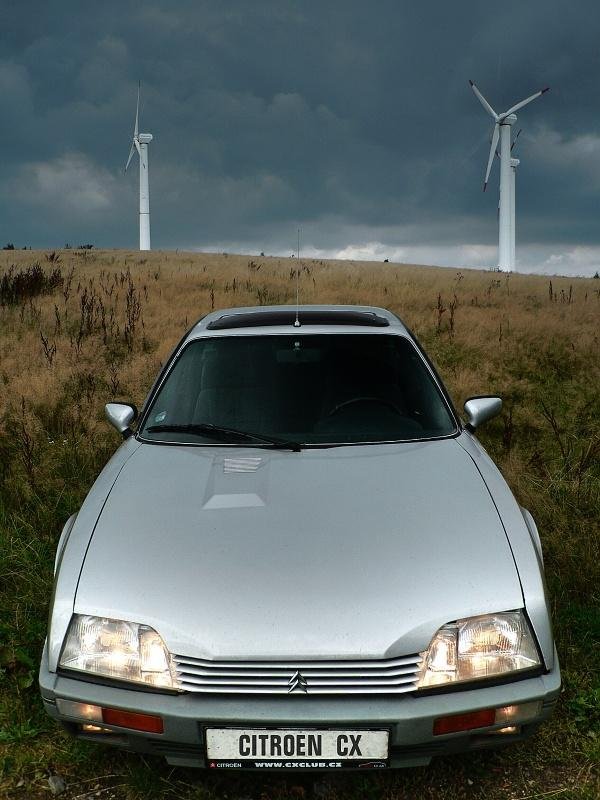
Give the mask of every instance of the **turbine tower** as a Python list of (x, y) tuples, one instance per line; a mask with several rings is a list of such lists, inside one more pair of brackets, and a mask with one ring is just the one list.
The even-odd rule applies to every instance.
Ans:
[(511, 156), (510, 161), (511, 172), (510, 193), (510, 218), (511, 262), (511, 269), (516, 270), (516, 219), (515, 208), (516, 168), (520, 165), (520, 160)]
[(500, 198), (499, 231), (498, 266), (501, 271), (512, 271), (515, 265), (514, 244), (514, 197), (511, 201), (514, 190), (514, 181), (516, 166), (511, 164), (511, 129), (517, 119), (515, 112), (519, 110), (549, 90), (549, 86), (514, 105), (505, 112), (497, 114), (473, 82), (469, 81), (471, 88), (483, 107), (494, 120), (494, 127), (491, 139), (491, 145), (483, 187), (483, 191), (487, 189), (487, 184), (498, 142), (500, 139)]
[[(512, 142), (510, 150), (511, 154), (510, 164), (511, 168), (510, 197), (510, 230), (511, 252), (511, 259), (512, 267), (516, 270), (515, 246), (516, 232), (515, 209), (515, 201), (516, 169), (520, 165), (520, 160), (516, 158), (512, 155), (518, 139), (522, 131), (520, 128)], [(497, 212), (499, 219), (500, 209), (500, 201), (498, 204)], [(495, 155), (500, 158), (499, 150), (495, 150)]]
[(139, 237), (139, 250), (144, 251), (151, 249), (150, 238), (149, 182), (148, 173), (148, 145), (153, 139), (152, 133), (138, 133), (140, 90), (140, 85), (138, 82), (138, 88), (135, 123), (132, 143), (125, 169), (126, 172), (136, 149), (139, 156)]

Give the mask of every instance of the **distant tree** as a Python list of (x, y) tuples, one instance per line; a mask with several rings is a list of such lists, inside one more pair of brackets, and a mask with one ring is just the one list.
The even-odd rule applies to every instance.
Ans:
[(593, 277), (595, 279), (600, 279), (600, 275), (598, 271), (596, 271)]
[(389, 263), (389, 259), (387, 258), (385, 258), (384, 261), (384, 263)]
[(72, 245), (69, 243), (65, 243), (64, 248), (65, 250), (69, 250), (72, 249)]
[(15, 248), (14, 244), (12, 243), (7, 243), (3, 248), (3, 250), (14, 250)]
[(83, 244), (79, 245), (78, 249), (85, 250), (90, 250), (94, 248), (94, 245), (92, 244)]

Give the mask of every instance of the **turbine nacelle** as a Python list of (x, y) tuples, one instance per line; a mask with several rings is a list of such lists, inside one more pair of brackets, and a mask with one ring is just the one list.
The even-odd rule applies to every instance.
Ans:
[(140, 144), (146, 144), (150, 143), (153, 139), (153, 135), (149, 133), (142, 133), (138, 134), (137, 139)]

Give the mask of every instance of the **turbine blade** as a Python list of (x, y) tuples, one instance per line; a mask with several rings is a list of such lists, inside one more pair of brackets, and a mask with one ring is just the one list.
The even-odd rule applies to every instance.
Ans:
[(132, 143), (128, 158), (125, 166), (125, 170), (124, 171), (126, 172), (128, 168), (135, 150), (135, 145), (136, 144)]
[(511, 114), (522, 108), (548, 91), (550, 87), (546, 87), (518, 103), (505, 112), (501, 115), (501, 119), (505, 118)]
[(519, 130), (515, 136), (510, 148), (511, 152), (511, 154), (513, 150), (522, 131), (522, 129), (519, 129)]
[(495, 155), (499, 137), (499, 125), (500, 124), (496, 123), (493, 131), (489, 156), (487, 166), (484, 182), (483, 189), (484, 193), (486, 190), (488, 181), (493, 161)]
[(498, 116), (494, 110), (482, 94), (478, 88), (473, 81), (469, 80), (469, 83), (475, 95), (478, 99), (482, 105), (485, 110), (491, 115), (494, 120), (498, 120)]
[(136, 149), (139, 155), (141, 155), (141, 150), (139, 142), (137, 138), (135, 138), (132, 146)]
[(136, 107), (136, 112), (134, 132), (134, 139), (136, 139), (138, 135), (139, 108), (140, 94), (140, 82), (138, 82), (137, 102)]

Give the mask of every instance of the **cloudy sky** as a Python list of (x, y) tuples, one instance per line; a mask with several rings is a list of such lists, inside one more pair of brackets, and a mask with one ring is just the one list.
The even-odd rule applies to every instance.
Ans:
[(517, 200), (517, 256), (521, 270), (592, 275), (600, 266), (600, 9), (597, 1), (506, 0), (501, 4), (440, 0), (253, 0), (149, 0), (145, 2), (66, 0), (0, 0), (0, 241), (45, 248), (90, 242), (101, 248), (137, 246), (137, 163), (123, 174), (132, 134), (137, 82), (142, 81), (141, 129), (155, 135), (150, 148), (152, 247), (277, 254), (291, 254), (300, 225), (304, 254), (463, 266), (494, 266), (497, 260), (498, 162), (485, 195), (480, 190), (489, 148), (490, 120), (467, 86), (471, 77), (499, 112), (547, 84), (552, 90), (519, 113)]

